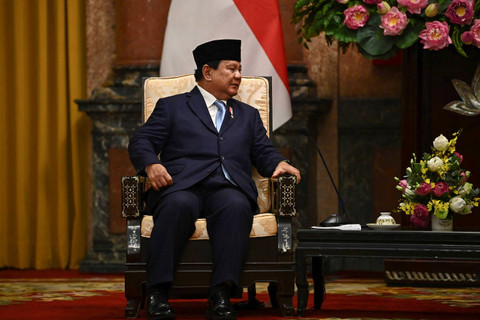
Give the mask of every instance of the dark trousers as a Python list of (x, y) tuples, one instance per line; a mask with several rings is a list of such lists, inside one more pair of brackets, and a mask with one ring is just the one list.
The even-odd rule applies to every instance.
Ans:
[(147, 288), (162, 283), (169, 283), (173, 282), (176, 267), (181, 256), (185, 245), (195, 230), (195, 219), (205, 217), (213, 255), (213, 271), (211, 287), (230, 281), (237, 284), (246, 255), (248, 240), (252, 225), (253, 217), (251, 204), (246, 196), (226, 179), (220, 166), (216, 171), (198, 184), (188, 189), (174, 192), (165, 196), (160, 200), (153, 213), (154, 225), (150, 240), (150, 254), (147, 264)]

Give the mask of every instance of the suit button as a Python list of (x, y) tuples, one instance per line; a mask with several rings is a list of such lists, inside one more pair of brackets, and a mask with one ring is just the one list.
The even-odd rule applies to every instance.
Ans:
[(221, 135), (219, 138), (220, 141), (223, 141), (224, 139)]
[(225, 157), (223, 156), (221, 156), (221, 160), (225, 160)]

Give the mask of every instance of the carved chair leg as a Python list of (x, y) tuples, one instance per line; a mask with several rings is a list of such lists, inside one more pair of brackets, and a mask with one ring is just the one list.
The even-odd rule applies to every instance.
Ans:
[(293, 305), (293, 297), (294, 293), (292, 289), (294, 287), (293, 276), (291, 280), (283, 280), (275, 284), (277, 288), (276, 295), (276, 299), (279, 307), (283, 316), (294, 316), (295, 312)]
[(248, 300), (246, 301), (242, 301), (235, 304), (235, 308), (238, 310), (255, 310), (264, 308), (264, 303), (256, 299), (256, 287), (255, 282), (248, 287)]
[(142, 299), (127, 299), (127, 302), (125, 310), (125, 318), (133, 319), (134, 318), (138, 318), (140, 308), (142, 307), (143, 303)]
[(248, 287), (248, 298), (249, 304), (253, 304), (255, 302), (256, 298), (256, 287), (255, 282)]
[(276, 282), (270, 282), (268, 286), (268, 291), (272, 307), (272, 308), (277, 309), (279, 308), (279, 306), (276, 295), (277, 294), (278, 286)]
[[(134, 286), (126, 287), (125, 296), (127, 300), (125, 311), (125, 318), (138, 318), (139, 312), (140, 309), (145, 307), (146, 297), (146, 292), (145, 283), (141, 283)], [(133, 291), (126, 290), (127, 288), (137, 288)]]

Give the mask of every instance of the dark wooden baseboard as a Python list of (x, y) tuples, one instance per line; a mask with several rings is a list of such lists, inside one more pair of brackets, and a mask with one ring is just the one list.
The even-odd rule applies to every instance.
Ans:
[(387, 285), (392, 286), (450, 286), (475, 287), (480, 286), (480, 261), (437, 260), (416, 260), (394, 259), (385, 259), (385, 281)]

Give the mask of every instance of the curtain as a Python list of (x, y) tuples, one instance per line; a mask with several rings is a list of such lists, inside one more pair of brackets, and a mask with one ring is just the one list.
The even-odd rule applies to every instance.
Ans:
[(89, 155), (90, 125), (88, 117), (77, 109), (74, 99), (86, 98), (85, 0), (1, 0), (0, 8), (0, 267), (45, 269), (50, 268), (76, 268), (86, 252), (87, 244)]

